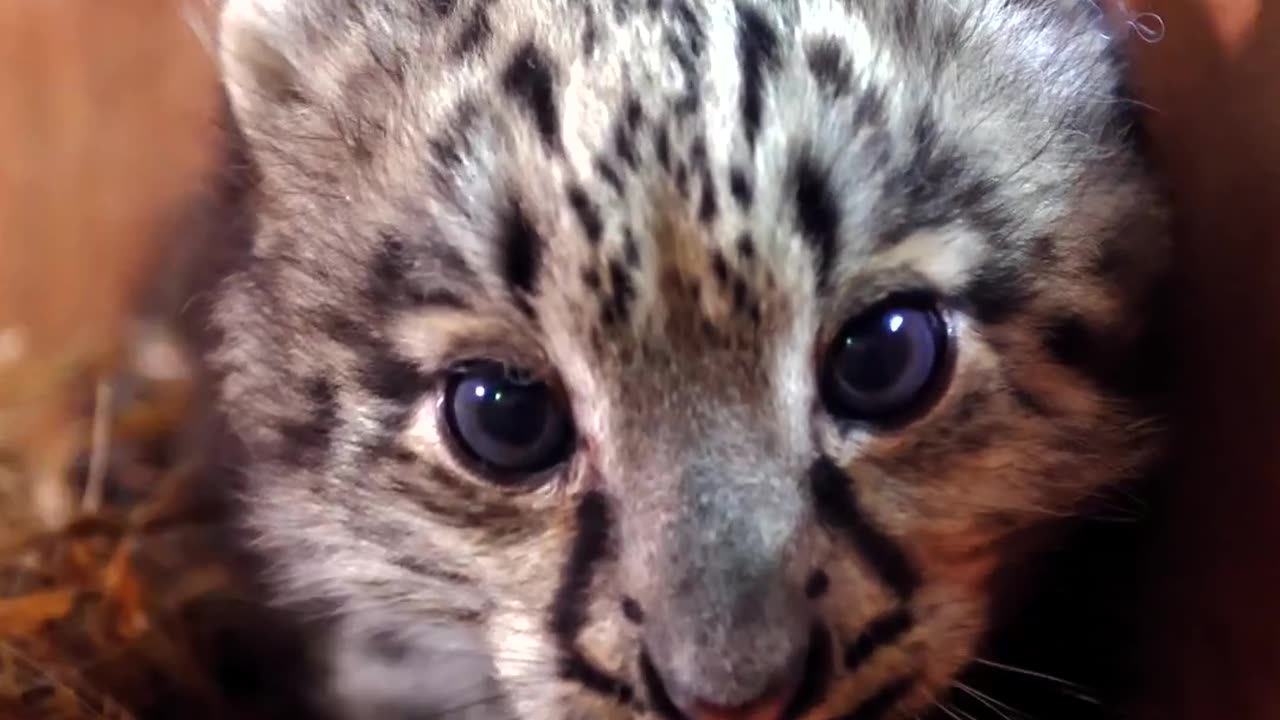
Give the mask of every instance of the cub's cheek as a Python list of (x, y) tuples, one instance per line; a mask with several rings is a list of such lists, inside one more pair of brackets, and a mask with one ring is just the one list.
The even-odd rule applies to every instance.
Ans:
[(917, 535), (914, 545), (917, 560), (927, 583), (935, 583), (964, 593), (977, 595), (982, 593), (999, 566), (998, 539), (990, 533), (976, 530), (967, 531)]

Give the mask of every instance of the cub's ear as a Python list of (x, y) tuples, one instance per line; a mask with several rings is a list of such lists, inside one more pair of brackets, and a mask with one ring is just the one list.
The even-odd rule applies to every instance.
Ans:
[(263, 108), (291, 104), (303, 96), (302, 77), (299, 71), (304, 65), (309, 43), (323, 14), (332, 3), (321, 0), (225, 0), (220, 16), (218, 40), (219, 56), (223, 79), (233, 110), (243, 123), (254, 114)]

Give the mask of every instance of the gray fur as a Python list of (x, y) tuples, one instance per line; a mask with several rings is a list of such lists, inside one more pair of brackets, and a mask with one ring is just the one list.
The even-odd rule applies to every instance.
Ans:
[[(1164, 215), (1126, 133), (1113, 50), (1087, 0), (792, 0), (785, 2), (594, 0), (227, 0), (221, 24), (221, 64), (233, 112), (258, 173), (252, 262), (223, 286), (217, 307), (223, 404), (250, 452), (247, 527), (270, 560), (280, 602), (330, 601), (338, 610), (332, 688), (355, 719), (395, 706), (428, 714), (472, 699), (448, 673), (490, 675), (505, 697), (483, 712), (535, 720), (639, 717), (633, 704), (595, 692), (563, 671), (566, 650), (551, 627), (580, 526), (576, 510), (590, 491), (608, 498), (607, 543), (591, 570), (574, 651), (643, 698), (638, 656), (645, 645), (670, 686), (728, 705), (752, 699), (820, 621), (843, 644), (900, 602), (869, 561), (816, 519), (806, 473), (824, 455), (852, 479), (852, 501), (920, 572), (910, 632), (855, 672), (837, 670), (814, 718), (843, 714), (903, 672), (920, 679), (897, 710), (924, 708), (970, 657), (986, 623), (989, 577), (1016, 531), (1078, 510), (1084, 500), (1132, 476), (1152, 454), (1158, 433), (1138, 399), (1109, 380), (1136, 352), (1147, 291), (1164, 270)], [(925, 284), (948, 300), (957, 348), (953, 381), (929, 414), (890, 433), (839, 425), (816, 402), (815, 357), (845, 320), (892, 291)], [(436, 415), (439, 370), (473, 355), (498, 356), (557, 378), (568, 394), (581, 440), (574, 460), (543, 487), (511, 493), (474, 474), (450, 452)], [(373, 631), (389, 632), (411, 646), (384, 674), (385, 657), (360, 661)], [(740, 17), (751, 6), (767, 30), (746, 64)], [(822, 599), (805, 600), (803, 586), (816, 567), (831, 579)], [(617, 608), (625, 595), (645, 608), (644, 626), (629, 625)], [(1054, 329), (1081, 329), (1093, 345), (1064, 347)]]

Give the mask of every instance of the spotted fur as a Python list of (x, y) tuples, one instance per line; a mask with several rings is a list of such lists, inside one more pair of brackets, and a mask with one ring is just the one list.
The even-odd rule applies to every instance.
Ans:
[[(747, 701), (782, 657), (804, 649), (811, 669), (786, 712), (794, 718), (913, 717), (941, 698), (1003, 620), (997, 578), (1046, 540), (1040, 530), (1093, 509), (1093, 501), (1137, 476), (1158, 449), (1155, 384), (1138, 369), (1150, 350), (1148, 320), (1166, 255), (1163, 212), (1133, 138), (1117, 49), (1088, 0), (228, 0), (221, 20), (221, 62), (232, 113), (257, 179), (251, 189), (252, 257), (219, 291), (221, 402), (248, 451), (244, 526), (265, 556), (281, 603), (325, 602), (336, 622), (328, 641), (333, 701), (351, 718), (386, 717), (390, 710), (542, 720), (677, 717), (663, 677), (691, 677), (706, 698), (728, 706)], [(897, 291), (930, 291), (948, 308), (955, 349), (948, 388), (923, 418), (882, 430), (833, 420), (818, 401), (817, 362), (845, 320)], [(538, 487), (500, 487), (454, 455), (436, 412), (445, 369), (471, 357), (492, 357), (538, 371), (567, 393), (579, 438), (573, 460)]]

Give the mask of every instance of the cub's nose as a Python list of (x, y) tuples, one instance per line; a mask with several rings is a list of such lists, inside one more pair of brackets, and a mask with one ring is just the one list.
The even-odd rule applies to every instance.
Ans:
[(707, 678), (698, 672), (689, 677), (671, 668), (655, 668), (646, 655), (644, 670), (650, 693), (660, 706), (668, 706), (668, 715), (675, 715), (669, 710), (678, 710), (678, 715), (689, 720), (780, 720), (795, 699), (805, 677), (810, 654), (807, 647), (800, 647), (796, 652), (775, 663), (766, 674), (752, 674), (762, 680), (746, 683), (740, 678), (731, 684), (733, 702), (709, 697)]
[(795, 694), (801, 682), (801, 667), (796, 667), (794, 671), (783, 677), (776, 686), (772, 686), (757, 698), (744, 705), (734, 706), (726, 706), (695, 699), (685, 713), (692, 720), (780, 720)]

